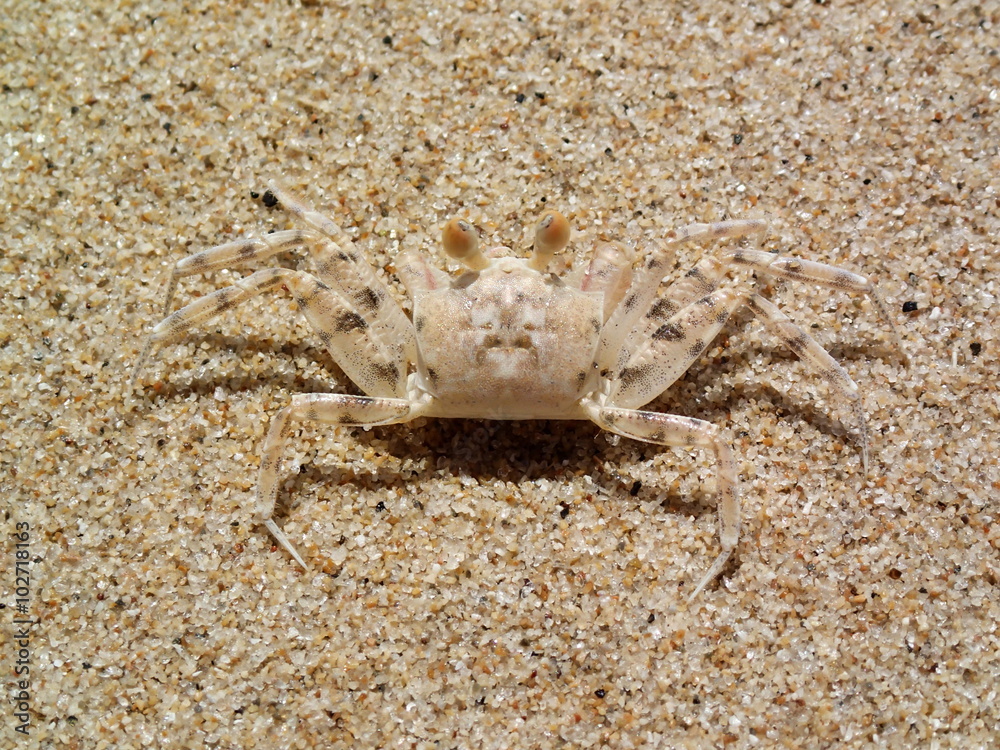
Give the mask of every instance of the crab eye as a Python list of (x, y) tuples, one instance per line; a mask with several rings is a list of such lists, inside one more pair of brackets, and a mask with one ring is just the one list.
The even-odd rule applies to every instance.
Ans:
[(536, 228), (533, 252), (528, 264), (536, 270), (543, 271), (554, 255), (565, 247), (568, 243), (570, 235), (570, 226), (568, 220), (560, 213), (556, 211), (547, 211), (542, 217)]
[(456, 217), (447, 222), (442, 233), (442, 247), (451, 258), (458, 260), (473, 270), (481, 270), (486, 267), (488, 263), (478, 248), (478, 237), (475, 228), (469, 223), (462, 219)]

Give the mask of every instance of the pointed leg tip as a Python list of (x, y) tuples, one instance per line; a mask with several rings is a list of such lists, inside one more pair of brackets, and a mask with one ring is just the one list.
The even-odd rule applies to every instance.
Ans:
[(138, 388), (139, 384), (138, 379), (139, 374), (138, 370), (134, 370), (129, 380), (123, 393), (122, 399), (123, 413), (129, 415), (137, 412), (139, 405)]
[(707, 586), (721, 574), (722, 570), (732, 555), (733, 548), (724, 548), (700, 580), (695, 589), (686, 600), (688, 607), (704, 591)]
[(713, 579), (706, 577), (704, 577), (698, 584), (693, 592), (685, 599), (685, 606), (689, 608), (694, 601), (698, 598), (708, 584)]
[(299, 554), (284, 533), (271, 518), (264, 521), (265, 527), (270, 531), (272, 535), (279, 543), (306, 572), (310, 569), (304, 560)]

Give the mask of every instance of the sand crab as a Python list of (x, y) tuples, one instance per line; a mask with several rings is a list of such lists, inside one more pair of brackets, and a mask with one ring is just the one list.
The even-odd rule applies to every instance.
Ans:
[(303, 421), (368, 427), (406, 422), (422, 416), (453, 418), (588, 420), (617, 435), (666, 446), (701, 447), (712, 451), (716, 462), (720, 551), (689, 597), (690, 602), (719, 574), (738, 542), (740, 520), (737, 471), (733, 453), (715, 425), (698, 419), (641, 409), (686, 372), (737, 309), (746, 306), (799, 357), (853, 403), (859, 417), (863, 463), (868, 468), (867, 438), (858, 388), (843, 368), (812, 338), (746, 281), (731, 278), (730, 271), (741, 266), (762, 277), (808, 281), (824, 287), (866, 293), (895, 332), (895, 326), (873, 284), (863, 277), (837, 267), (748, 248), (731, 249), (702, 260), (661, 295), (658, 289), (671, 264), (673, 244), (695, 240), (745, 237), (766, 227), (761, 220), (737, 220), (679, 228), (634, 271), (630, 253), (614, 243), (597, 247), (590, 264), (564, 277), (546, 271), (554, 255), (569, 243), (570, 223), (556, 211), (545, 212), (537, 226), (530, 258), (506, 257), (504, 247), (481, 252), (474, 226), (454, 218), (443, 229), (442, 248), (467, 269), (456, 278), (431, 266), (421, 254), (405, 253), (396, 262), (397, 272), (412, 298), (412, 317), (399, 307), (339, 226), (274, 186), (264, 196), (265, 205), (280, 203), (309, 227), (225, 244), (182, 259), (173, 270), (164, 311), (168, 310), (180, 278), (226, 268), (240, 268), (288, 250), (305, 248), (315, 255), (316, 274), (278, 267), (257, 271), (172, 313), (155, 327), (133, 370), (129, 393), (154, 349), (183, 337), (187, 331), (257, 295), (280, 290), (288, 291), (343, 371), (367, 396), (326, 393), (299, 394), (273, 419), (262, 448), (254, 516), (304, 569), (308, 566), (273, 519), (282, 449), (292, 423)]

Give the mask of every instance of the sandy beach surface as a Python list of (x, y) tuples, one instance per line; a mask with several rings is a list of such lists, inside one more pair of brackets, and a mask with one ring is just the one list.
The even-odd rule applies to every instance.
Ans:
[[(1000, 587), (998, 323), (1000, 208), (1000, 11), (995, 3), (829, 2), (681, 3), (215, 2), (47, 3), (5, 2), (0, 23), (0, 485), (3, 507), (1, 748), (990, 748), (1000, 738)], [(648, 407), (714, 422), (733, 446), (742, 487), (741, 541), (722, 573), (690, 606), (684, 600), (719, 551), (712, 455), (615, 439), (588, 422), (427, 420), (376, 429), (297, 427), (285, 451), (276, 519), (311, 565), (303, 572), (252, 517), (260, 449), (269, 421), (296, 393), (357, 392), (286, 293), (259, 296), (164, 347), (143, 371), (134, 411), (122, 406), (131, 369), (162, 308), (169, 271), (186, 255), (226, 242), (302, 225), (261, 196), (274, 180), (337, 222), (401, 305), (409, 305), (392, 259), (413, 248), (446, 265), (437, 240), (447, 219), (460, 215), (478, 227), (484, 243), (527, 254), (535, 221), (549, 207), (565, 213), (574, 232), (564, 265), (581, 266), (600, 242), (619, 241), (644, 256), (686, 223), (764, 218), (769, 230), (752, 246), (844, 267), (875, 281), (903, 338), (900, 344), (869, 299), (798, 282), (762, 283), (763, 293), (834, 356), (859, 386), (870, 438), (871, 466), (862, 471), (859, 423), (849, 403), (746, 311), (737, 315), (682, 379)], [(182, 279), (173, 310), (246, 274), (243, 269)], [(670, 279), (736, 241), (680, 246)], [(287, 252), (263, 264), (308, 269), (307, 255)]]

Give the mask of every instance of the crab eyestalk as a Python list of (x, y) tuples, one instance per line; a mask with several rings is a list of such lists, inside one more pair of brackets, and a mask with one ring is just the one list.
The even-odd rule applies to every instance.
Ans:
[(476, 230), (470, 223), (458, 218), (452, 218), (444, 227), (442, 234), (442, 246), (448, 256), (461, 262), (473, 271), (481, 271), (489, 266), (489, 262), (478, 248), (478, 238)]
[(568, 220), (560, 213), (556, 211), (547, 211), (542, 217), (536, 228), (533, 251), (528, 263), (529, 267), (541, 272), (545, 270), (554, 255), (565, 247), (568, 243), (570, 235), (570, 226)]

